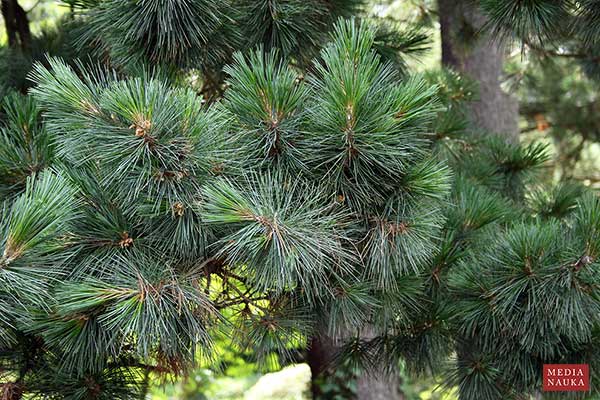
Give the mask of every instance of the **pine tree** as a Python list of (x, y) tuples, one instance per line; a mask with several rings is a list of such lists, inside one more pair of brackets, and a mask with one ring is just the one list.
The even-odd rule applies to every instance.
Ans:
[(455, 99), (468, 98), (474, 93), (470, 83), (453, 74), (446, 73), (435, 77), (445, 91), (440, 94), (446, 99), (447, 110), (437, 121), (440, 152), (448, 158), (453, 170), (459, 171), (452, 195), (455, 207), (449, 211), (444, 240), (432, 271), (434, 297), (449, 306), (447, 310), (456, 352), (454, 364), (447, 372), (445, 385), (458, 386), (460, 399), (475, 399), (526, 398), (530, 395), (538, 395), (541, 389), (542, 363), (590, 363), (592, 369), (595, 361), (593, 351), (597, 346), (595, 299), (596, 276), (593, 266), (596, 259), (593, 241), (597, 198), (573, 183), (554, 184), (544, 183), (542, 166), (548, 155), (543, 146), (536, 144), (521, 146), (505, 143), (502, 139), (475, 132), (465, 138), (460, 115), (467, 112)]
[[(393, 67), (384, 65), (372, 48), (376, 31), (352, 20), (338, 24), (334, 42), (323, 50), (314, 72), (303, 79), (272, 52), (257, 51), (248, 56), (234, 55), (235, 63), (227, 69), (229, 88), (222, 102), (207, 108), (192, 90), (170, 86), (154, 76), (124, 77), (99, 71), (75, 70), (59, 60), (49, 60), (50, 69), (38, 64), (32, 76), (36, 84), (25, 116), (10, 114), (6, 134), (15, 137), (32, 130), (33, 140), (9, 143), (41, 163), (52, 157), (52, 168), (32, 173), (18, 164), (7, 166), (20, 182), (10, 187), (16, 199), (6, 204), (2, 266), (6, 308), (10, 310), (3, 336), (17, 378), (3, 389), (14, 398), (20, 391), (78, 398), (131, 398), (139, 387), (139, 369), (182, 374), (200, 356), (211, 358), (211, 336), (226, 322), (224, 309), (241, 315), (233, 339), (243, 348), (252, 345), (255, 355), (267, 362), (274, 352), (285, 356), (289, 343), (306, 341), (317, 315), (327, 316), (328, 333), (354, 331), (381, 307), (374, 293), (386, 294), (384, 327), (396, 325), (396, 313), (404, 309), (403, 326), (415, 301), (395, 294), (399, 285), (419, 293), (419, 265), (434, 251), (442, 204), (449, 186), (447, 169), (432, 159), (424, 133), (436, 110), (435, 89), (416, 77), (397, 83)], [(35, 131), (20, 120), (39, 117), (39, 107), (45, 110), (45, 126)], [(30, 143), (49, 141), (55, 144), (52, 156), (35, 152)], [(402, 257), (393, 251), (394, 245), (413, 249)], [(395, 282), (407, 275), (408, 282)]]
[[(355, 12), (357, 2), (303, 1), (231, 2), (232, 8), (215, 8), (211, 1), (180, 1), (173, 3), (73, 2), (88, 25), (78, 45), (107, 60), (111, 67), (51, 58), (33, 68), (31, 94), (5, 97), (0, 153), (0, 192), (3, 202), (0, 243), (0, 387), (3, 398), (131, 399), (144, 397), (150, 378), (184, 374), (197, 364), (217, 365), (214, 340), (226, 334), (237, 349), (250, 351), (264, 365), (278, 365), (294, 357), (297, 350), (325, 344), (327, 356), (318, 372), (326, 379), (331, 370), (347, 368), (359, 385), (357, 392), (348, 384), (344, 397), (375, 398), (385, 392), (363, 393), (360, 383), (395, 377), (400, 359), (412, 374), (442, 373), (446, 387), (458, 387), (461, 399), (521, 399), (540, 391), (542, 363), (587, 362), (597, 374), (600, 303), (596, 270), (600, 246), (600, 199), (573, 184), (543, 185), (540, 176), (547, 154), (543, 146), (511, 143), (468, 129), (468, 110), (478, 85), (450, 71), (412, 77), (403, 62), (406, 54), (418, 54), (427, 38), (412, 31), (400, 34), (354, 19), (337, 21), (328, 43), (331, 17)], [(515, 21), (519, 37), (536, 44), (532, 26), (549, 26), (539, 8), (523, 9), (534, 14), (493, 12), (507, 2), (482, 3), (482, 10), (490, 15), (490, 29), (504, 29)], [(207, 103), (185, 79), (198, 69)], [(591, 2), (580, 16), (594, 21)]]
[[(461, 398), (521, 398), (526, 393), (539, 395), (541, 373), (540, 368), (543, 363), (589, 362), (593, 370), (594, 357), (593, 350), (598, 346), (597, 325), (593, 311), (589, 317), (582, 315), (596, 307), (594, 301), (587, 303), (586, 296), (591, 300), (595, 296), (594, 255), (592, 236), (578, 236), (580, 232), (593, 230), (595, 196), (584, 196), (578, 201), (582, 188), (567, 182), (553, 188), (530, 184), (521, 177), (513, 190), (504, 189), (520, 207), (525, 204), (525, 213), (508, 226), (505, 235), (495, 246), (496, 255), (486, 260), (490, 254), (473, 249), (462, 265), (449, 278), (450, 291), (462, 298), (457, 304), (457, 309), (472, 311), (461, 318), (463, 328), (458, 331), (456, 374), (451, 382), (459, 385)], [(500, 1), (481, 1), (479, 12), (487, 18), (482, 28), (466, 35), (468, 40), (476, 42), (486, 33), (503, 39), (505, 44), (518, 43), (528, 55), (547, 59), (566, 58), (580, 59), (587, 66), (594, 63), (594, 44), (589, 39), (594, 27), (593, 16), (598, 2), (538, 1), (522, 2)], [(553, 313), (561, 314), (551, 321), (540, 316)], [(467, 291), (480, 294), (476, 296), (464, 296)], [(526, 159), (521, 159), (519, 168), (523, 168)], [(548, 80), (548, 85), (556, 85), (556, 80)], [(578, 312), (571, 308), (577, 302)], [(478, 44), (465, 44), (467, 49)], [(557, 113), (560, 106), (552, 104)]]

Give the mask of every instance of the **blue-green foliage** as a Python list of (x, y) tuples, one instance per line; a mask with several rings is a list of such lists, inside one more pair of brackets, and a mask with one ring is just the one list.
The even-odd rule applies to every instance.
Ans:
[[(319, 30), (328, 5), (307, 9), (312, 2), (256, 2), (253, 17), (273, 19), (256, 37), (264, 45), (245, 56), (210, 40), (225, 28), (226, 11), (206, 1), (144, 2), (111, 1), (73, 3), (87, 11), (90, 38), (102, 38), (100, 45), (120, 67), (145, 59), (152, 63), (209, 69), (230, 59), (221, 99), (207, 105), (196, 92), (147, 71), (135, 76), (49, 59), (33, 69), (31, 98), (9, 97), (0, 153), (0, 180), (3, 203), (0, 231), (0, 364), (12, 383), (1, 390), (17, 390), (22, 381), (31, 395), (73, 399), (141, 398), (149, 372), (166, 377), (184, 373), (197, 364), (215, 365), (215, 340), (227, 335), (236, 349), (272, 367), (296, 358), (316, 335), (329, 335), (336, 350), (332, 360), (352, 373), (395, 373), (400, 358), (411, 373), (446, 372), (446, 384), (458, 386), (462, 399), (513, 398), (539, 390), (542, 362), (597, 362), (599, 300), (596, 269), (600, 250), (600, 200), (576, 187), (541, 185), (539, 172), (548, 155), (542, 145), (513, 145), (465, 129), (463, 102), (476, 97), (473, 85), (450, 71), (426, 77), (406, 75), (382, 48), (377, 29), (362, 20), (339, 20), (330, 39), (306, 71), (300, 72), (329, 29)], [(547, 14), (535, 14), (520, 25), (525, 30)], [(291, 35), (308, 21), (315, 31)], [(407, 48), (422, 42), (409, 34)], [(312, 45), (306, 54), (297, 49), (306, 41)], [(498, 20), (515, 15), (512, 11), (498, 14)], [(356, 4), (337, 0), (338, 7)], [(173, 30), (156, 29), (167, 23)]]

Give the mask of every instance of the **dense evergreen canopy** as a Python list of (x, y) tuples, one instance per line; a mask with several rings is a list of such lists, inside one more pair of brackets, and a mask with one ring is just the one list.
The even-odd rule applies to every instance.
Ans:
[[(593, 374), (600, 372), (600, 198), (573, 182), (545, 182), (543, 168), (549, 157), (545, 145), (510, 143), (469, 126), (465, 107), (477, 97), (477, 84), (449, 69), (416, 76), (408, 70), (407, 57), (421, 54), (429, 38), (412, 27), (397, 32), (396, 25), (349, 17), (360, 12), (361, 1), (231, 0), (225, 5), (203, 0), (71, 1), (75, 18), (68, 27), (83, 61), (68, 56), (39, 59), (32, 67), (28, 94), (11, 93), (3, 98), (0, 137), (0, 388), (1, 398), (132, 399), (145, 397), (150, 374), (162, 378), (184, 374), (198, 364), (218, 367), (215, 339), (227, 336), (236, 350), (250, 352), (262, 365), (279, 366), (310, 350), (315, 338), (329, 343), (326, 365), (318, 372), (326, 378), (332, 369), (349, 368), (354, 377), (395, 375), (400, 361), (413, 374), (439, 374), (446, 388), (458, 387), (460, 399), (522, 399), (540, 392), (543, 363), (589, 363)], [(480, 1), (488, 19), (487, 30), (518, 38), (521, 44), (544, 56), (577, 52), (580, 61), (592, 61), (599, 12), (597, 1)], [(570, 34), (554, 28), (558, 20), (574, 21), (562, 26)]]

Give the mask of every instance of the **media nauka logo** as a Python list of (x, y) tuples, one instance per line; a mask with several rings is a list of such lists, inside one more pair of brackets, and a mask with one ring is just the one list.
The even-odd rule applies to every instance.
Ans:
[(543, 370), (543, 391), (588, 391), (590, 386), (589, 377), (589, 366), (586, 364), (545, 364)]

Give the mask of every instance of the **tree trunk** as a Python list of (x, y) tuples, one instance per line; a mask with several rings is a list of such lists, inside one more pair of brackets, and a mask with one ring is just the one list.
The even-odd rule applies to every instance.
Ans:
[(471, 0), (438, 0), (442, 42), (442, 65), (452, 68), (476, 81), (479, 85), (479, 97), (469, 105), (469, 117), (474, 128), (482, 129), (489, 133), (500, 135), (510, 142), (516, 143), (519, 139), (518, 118), (518, 101), (503, 91), (500, 85), (506, 48), (498, 39), (491, 38), (482, 28), (486, 20), (477, 7)]
[[(404, 397), (400, 389), (400, 381), (399, 370), (394, 373), (385, 373), (381, 367), (381, 370), (374, 370), (367, 374), (361, 374), (357, 380), (357, 400), (402, 400)], [(361, 338), (365, 340), (373, 340), (376, 336), (375, 331), (370, 326), (366, 326), (361, 331)]]
[(18, 4), (17, 0), (1, 0), (1, 10), (4, 21), (8, 39), (8, 43), (11, 48), (19, 48), (23, 51), (29, 51), (31, 44), (31, 34), (29, 26), (29, 23), (26, 11)]
[[(320, 329), (311, 340), (307, 356), (307, 361), (311, 370), (311, 391), (313, 400), (324, 400), (325, 397), (317, 383), (318, 378), (331, 373), (329, 369), (333, 357), (337, 349), (336, 341), (328, 336), (325, 329)], [(400, 389), (400, 378), (399, 374), (386, 374), (382, 372), (374, 371), (370, 373), (363, 373), (356, 377), (356, 400), (403, 400), (404, 397)], [(366, 329), (362, 335), (364, 339), (369, 340), (373, 338), (373, 334)], [(347, 400), (352, 400), (349, 396)]]
[(327, 367), (331, 360), (335, 349), (333, 343), (329, 337), (325, 335), (319, 335), (317, 332), (311, 339), (307, 353), (306, 359), (311, 371), (311, 386), (310, 388), (313, 400), (319, 399), (322, 395), (320, 387), (317, 381), (318, 378), (327, 372)]
[(404, 396), (400, 387), (401, 382), (399, 372), (393, 374), (385, 373), (382, 371), (372, 371), (371, 373), (360, 375), (357, 379), (357, 400), (403, 400)]
[(376, 376), (375, 375), (363, 375), (358, 378), (357, 400), (402, 400), (404, 397), (400, 390), (400, 379), (398, 375), (391, 376), (381, 375)]

